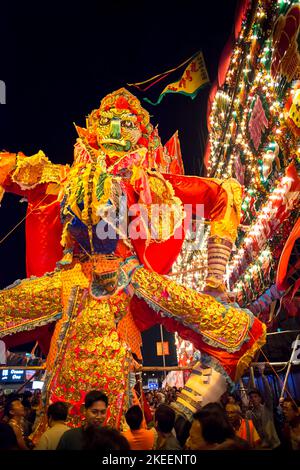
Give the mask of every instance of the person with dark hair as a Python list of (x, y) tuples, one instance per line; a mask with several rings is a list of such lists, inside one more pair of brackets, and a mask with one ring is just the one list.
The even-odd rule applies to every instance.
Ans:
[(235, 435), (247, 441), (251, 448), (258, 448), (259, 444), (260, 444), (261, 440), (258, 434), (252, 421), (246, 418), (243, 418), (240, 406), (237, 404), (228, 402), (225, 408), (228, 419), (235, 432)]
[(28, 450), (30, 449), (28, 440), (25, 438), (24, 429), (24, 423), (23, 423), (25, 412), (24, 407), (20, 400), (15, 396), (11, 396), (7, 401), (5, 406), (4, 413), (7, 418), (7, 423), (12, 429), (15, 434), (17, 442), (18, 448), (21, 450)]
[(62, 436), (57, 447), (57, 450), (82, 450), (85, 443), (85, 432), (88, 427), (100, 428), (105, 422), (107, 413), (108, 401), (107, 395), (101, 391), (94, 390), (87, 393), (85, 397), (84, 410), (85, 408), (85, 421), (83, 426), (66, 431)]
[(264, 387), (264, 397), (257, 388), (250, 389), (248, 393), (249, 401), (249, 407), (246, 413), (246, 418), (251, 419), (261, 439), (261, 447), (264, 448), (274, 449), (280, 446), (280, 443), (275, 426), (274, 417), (274, 406), (272, 392), (267, 378), (264, 374), (264, 364), (260, 364), (258, 368), (261, 374), (262, 380)]
[(43, 405), (42, 404), (41, 393), (41, 389), (35, 389), (33, 395), (31, 403), (32, 410), (33, 408), (36, 412), (38, 414)]
[(291, 424), (295, 419), (295, 418), (299, 416), (299, 412), (298, 407), (294, 400), (289, 397), (287, 397), (282, 400), (281, 405), (282, 413), (284, 418), (284, 422), (282, 427), (280, 436), (281, 440), (281, 449), (288, 450), (293, 450), (293, 440), (291, 435), (292, 433)]
[(175, 420), (174, 428), (176, 435), (176, 437), (181, 447), (183, 448), (189, 436), (190, 429), (191, 427), (191, 423), (188, 419), (183, 416), (178, 414), (178, 415)]
[(297, 416), (299, 416), (299, 411), (298, 407), (296, 403), (292, 398), (288, 397), (284, 398), (284, 399), (282, 403), (282, 409), (285, 420), (286, 423), (290, 423)]
[(29, 436), (32, 433), (33, 425), (35, 421), (36, 415), (36, 411), (32, 408), (32, 404), (33, 394), (30, 390), (25, 390), (22, 396), (22, 405), (23, 403), (25, 413), (24, 418), (24, 432), (25, 436)]
[(235, 436), (234, 430), (230, 424), (223, 408), (219, 403), (209, 403), (193, 415), (193, 420), (190, 432), (190, 435), (186, 443), (186, 449), (193, 450), (222, 450), (237, 449), (241, 450), (250, 448), (247, 442)]
[(34, 450), (56, 450), (58, 444), (62, 435), (70, 428), (64, 423), (67, 419), (68, 413), (68, 404), (59, 401), (54, 403), (49, 406), (47, 412), (48, 424), (49, 428), (43, 433), (39, 441)]
[(109, 450), (131, 450), (130, 445), (125, 436), (116, 429), (111, 428), (105, 426), (101, 428), (96, 428), (93, 426), (88, 426), (85, 431), (83, 447), (81, 448), (84, 450), (105, 451)]
[(135, 405), (130, 407), (126, 413), (125, 416), (126, 421), (130, 429), (121, 433), (126, 438), (129, 443), (131, 450), (152, 450), (156, 444), (157, 434), (154, 428), (149, 429), (143, 428), (143, 423), (144, 419), (142, 410), (139, 405)]
[(158, 434), (157, 442), (155, 448), (157, 450), (181, 450), (181, 447), (177, 439), (173, 433), (173, 430), (175, 422), (175, 411), (169, 406), (164, 404), (160, 404), (156, 410), (154, 419), (155, 423), (155, 427)]
[[(261, 439), (261, 448), (268, 448), (272, 449), (276, 448), (280, 445), (280, 441), (277, 434), (274, 422), (273, 401), (270, 392), (268, 392), (268, 396), (264, 402), (262, 395), (258, 389), (252, 389), (248, 392), (249, 398), (249, 408), (246, 413), (246, 418), (252, 420), (255, 427)], [(265, 387), (269, 387), (266, 384)]]

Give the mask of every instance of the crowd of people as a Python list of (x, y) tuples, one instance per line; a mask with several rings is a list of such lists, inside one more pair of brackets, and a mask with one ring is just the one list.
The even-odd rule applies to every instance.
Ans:
[(242, 450), (261, 449), (278, 450), (283, 449), (300, 450), (300, 411), (297, 403), (290, 395), (283, 399), (276, 405), (272, 397), (267, 378), (262, 374), (265, 386), (263, 395), (258, 389), (253, 388), (241, 394), (224, 394), (219, 402), (208, 403), (201, 407), (193, 416), (192, 422), (175, 412), (171, 404), (182, 391), (173, 387), (147, 392), (127, 410), (120, 431), (106, 425), (107, 412), (109, 405), (107, 396), (103, 391), (93, 390), (85, 396), (85, 420), (79, 428), (69, 428), (68, 423), (68, 405), (63, 402), (55, 402), (47, 408), (48, 429), (35, 441), (32, 437), (42, 409), (40, 390), (33, 393), (27, 391), (21, 396), (14, 394), (5, 397), (1, 394), (0, 439), (0, 448), (14, 450), (161, 450)]
[(178, 396), (182, 389), (183, 388), (177, 388), (176, 386), (170, 387), (172, 386), (165, 386), (167, 387), (155, 390), (149, 390), (146, 394), (146, 398), (149, 405), (152, 411), (152, 412), (162, 403), (170, 405), (172, 402), (176, 401), (177, 396)]

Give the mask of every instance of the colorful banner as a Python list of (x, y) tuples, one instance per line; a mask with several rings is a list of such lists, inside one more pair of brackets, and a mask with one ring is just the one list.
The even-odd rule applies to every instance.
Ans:
[[(158, 75), (144, 82), (132, 84), (127, 84), (130, 86), (134, 86), (143, 91), (145, 91), (152, 86), (169, 75), (173, 71), (177, 70), (188, 62), (188, 64), (179, 80), (166, 86), (155, 103), (146, 98), (144, 100), (153, 105), (159, 104), (167, 93), (181, 93), (194, 99), (199, 91), (205, 84), (209, 83), (209, 79), (204, 59), (202, 52), (198, 52), (193, 57), (174, 69)], [(142, 90), (140, 86), (150, 82), (153, 82), (143, 90)]]

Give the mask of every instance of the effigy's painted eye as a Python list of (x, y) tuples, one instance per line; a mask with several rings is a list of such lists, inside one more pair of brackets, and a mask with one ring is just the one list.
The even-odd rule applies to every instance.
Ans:
[(102, 126), (108, 125), (110, 123), (110, 119), (106, 117), (101, 117), (99, 120), (99, 125)]
[(128, 128), (132, 128), (134, 127), (134, 123), (132, 121), (126, 120), (128, 121), (122, 121), (121, 126), (124, 127)]

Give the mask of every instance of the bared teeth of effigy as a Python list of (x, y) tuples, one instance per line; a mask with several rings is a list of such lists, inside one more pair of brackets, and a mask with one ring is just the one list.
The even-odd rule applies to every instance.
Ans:
[(103, 144), (115, 144), (119, 145), (124, 146), (126, 145), (126, 141), (125, 140), (111, 139), (104, 139), (100, 142)]

